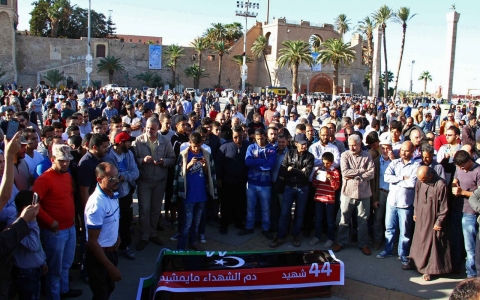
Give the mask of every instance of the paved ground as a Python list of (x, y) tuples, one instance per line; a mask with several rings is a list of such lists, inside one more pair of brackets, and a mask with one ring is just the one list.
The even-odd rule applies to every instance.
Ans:
[[(455, 285), (465, 278), (464, 274), (433, 277), (429, 283), (422, 280), (420, 274), (415, 271), (405, 271), (401, 269), (401, 264), (397, 257), (392, 257), (385, 259), (376, 259), (375, 255), (381, 250), (373, 251), (372, 256), (364, 256), (355, 243), (350, 243), (348, 247), (335, 255), (345, 263), (345, 285), (332, 287), (332, 299), (370, 299), (447, 299)], [(150, 276), (154, 270), (154, 265), (162, 247), (149, 243), (144, 251), (136, 253), (136, 260), (128, 260), (124, 257), (120, 257), (119, 267), (122, 273), (122, 281), (118, 282), (111, 299), (126, 300), (135, 299), (139, 278)], [(207, 243), (203, 245), (206, 250), (226, 250), (230, 251), (251, 250), (271, 250), (268, 246), (269, 242), (260, 233), (262, 229), (256, 228), (254, 234), (242, 237), (236, 236), (237, 230), (231, 225), (229, 234), (225, 236), (218, 233), (218, 228), (208, 225), (206, 231)], [(79, 299), (91, 299), (91, 292), (87, 284), (81, 281), (79, 271), (75, 269), (72, 273), (73, 278), (72, 287), (81, 289), (85, 292)], [(169, 237), (174, 234), (174, 230), (165, 223), (165, 230), (159, 234), (165, 242), (165, 248), (176, 249), (176, 243), (169, 241)], [(289, 242), (281, 246), (278, 250), (299, 250), (322, 249), (317, 246), (313, 247), (308, 245), (309, 238), (302, 237), (302, 246), (298, 248), (293, 247)], [(134, 226), (135, 231), (133, 243), (133, 250), (138, 240), (138, 226)], [(135, 203), (135, 214), (138, 214), (137, 208)], [(299, 111), (303, 113), (303, 106)]]

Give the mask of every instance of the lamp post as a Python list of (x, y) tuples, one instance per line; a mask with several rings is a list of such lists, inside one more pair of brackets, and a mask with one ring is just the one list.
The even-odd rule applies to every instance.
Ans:
[(243, 56), (243, 62), (241, 74), (242, 84), (242, 94), (244, 90), (245, 92), (245, 85), (247, 77), (247, 74), (248, 68), (246, 64), (246, 43), (247, 27), (247, 23), (248, 17), (255, 17), (259, 14), (257, 13), (249, 12), (249, 8), (254, 9), (259, 9), (259, 3), (253, 3), (248, 0), (245, 2), (241, 1), (237, 1), (237, 8), (245, 9), (245, 11), (241, 10), (237, 10), (236, 12), (236, 16), (240, 16), (245, 17), (244, 39)]
[(87, 89), (90, 85), (90, 74), (92, 71), (92, 62), (93, 58), (91, 54), (91, 48), (90, 44), (91, 40), (91, 0), (89, 0), (88, 17), (88, 25), (87, 44), (87, 48), (86, 63), (85, 61), (86, 66), (85, 70), (87, 74)]
[(415, 60), (412, 60), (411, 69), (410, 87), (410, 93), (412, 93), (413, 87), (413, 66), (415, 62)]

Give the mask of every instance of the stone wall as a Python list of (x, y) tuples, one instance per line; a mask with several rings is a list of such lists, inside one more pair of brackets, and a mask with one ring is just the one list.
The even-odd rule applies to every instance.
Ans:
[(15, 71), (14, 56), (12, 55), (14, 47), (14, 41), (15, 37), (13, 27), (13, 20), (7, 12), (4, 11), (0, 13), (0, 64), (2, 68), (2, 72), (6, 72), (4, 76), (0, 78), (0, 82), (5, 82), (12, 83), (15, 79)]
[[(57, 69), (64, 72), (64, 76), (70, 76), (79, 84), (86, 79), (85, 67), (84, 63), (87, 50), (87, 40), (57, 39), (40, 37), (17, 35), (17, 56), (18, 82), (26, 86), (35, 86), (42, 77), (38, 77), (38, 72), (43, 73), (51, 69)], [(128, 84), (134, 87), (142, 87), (144, 83), (132, 78), (142, 72), (148, 71), (148, 45), (122, 42), (118, 40), (102, 39), (91, 39), (91, 52), (94, 57), (93, 71), (91, 75), (91, 80), (101, 80), (103, 85), (108, 84), (108, 73), (97, 73), (96, 66), (101, 58), (95, 58), (97, 44), (105, 45), (107, 55), (121, 58), (126, 72), (114, 74), (114, 82), (123, 85), (127, 85), (126, 75), (128, 74)], [(238, 54), (236, 50), (224, 55), (222, 66), (222, 86), (237, 89), (240, 81), (240, 71), (238, 65), (231, 61), (231, 56)], [(207, 52), (202, 58), (202, 66), (210, 76), (201, 79), (200, 88), (212, 87), (218, 81), (218, 55), (214, 54), (214, 61), (209, 60)], [(193, 48), (185, 47), (186, 56), (179, 60), (177, 70), (180, 84), (186, 87), (193, 87), (193, 79), (185, 76), (184, 69), (199, 61), (193, 59)], [(162, 70), (151, 70), (158, 72), (165, 82), (172, 82), (172, 70), (166, 67), (167, 62), (162, 58)], [(165, 51), (166, 45), (162, 49)]]

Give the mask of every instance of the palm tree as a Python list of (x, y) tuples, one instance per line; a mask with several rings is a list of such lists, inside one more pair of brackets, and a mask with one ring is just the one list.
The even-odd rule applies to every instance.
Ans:
[[(377, 11), (372, 14), (372, 17), (375, 22), (378, 26), (381, 26), (383, 33), (383, 42), (384, 54), (385, 68), (385, 72), (387, 72), (388, 68), (387, 58), (386, 41), (386, 23), (392, 16), (393, 12), (391, 8), (386, 5), (382, 5)], [(388, 82), (385, 82), (384, 91), (384, 95), (388, 95)]]
[(97, 73), (104, 72), (102, 71), (107, 71), (109, 75), (109, 84), (113, 83), (113, 76), (115, 72), (123, 73), (122, 72), (126, 70), (121, 61), (121, 58), (119, 58), (112, 56), (107, 56), (103, 58), (102, 58), (98, 64), (97, 65), (97, 69), (98, 67)]
[(418, 80), (424, 80), (424, 86), (423, 97), (425, 97), (426, 93), (427, 81), (432, 81), (432, 77), (429, 71), (423, 71), (420, 76)]
[(44, 78), (50, 82), (52, 86), (56, 88), (59, 82), (60, 82), (66, 79), (63, 75), (58, 69), (54, 69), (46, 72), (43, 76)]
[(132, 78), (142, 81), (144, 81), (145, 85), (149, 87), (153, 87), (154, 79), (155, 79), (159, 77), (161, 82), (161, 77), (155, 72), (147, 71), (136, 75)]
[(68, 0), (55, 0), (48, 9), (47, 12), (48, 18), (50, 22), (51, 33), (51, 37), (58, 37), (59, 25), (61, 21), (66, 21), (72, 12), (72, 8)]
[[(232, 61), (236, 63), (240, 67), (240, 71), (242, 70), (243, 62), (243, 55), (233, 55), (231, 58)], [(247, 55), (246, 55), (245, 59), (245, 63), (248, 64), (252, 63), (253, 61), (253, 59)]]
[(202, 78), (209, 77), (209, 73), (208, 75), (203, 67), (202, 69), (199, 64), (193, 64), (193, 65), (189, 67), (184, 70), (185, 72), (186, 77), (188, 78), (192, 77), (193, 79), (193, 83), (194, 89), (199, 89), (200, 78)]
[(285, 47), (279, 50), (279, 57), (277, 61), (279, 68), (283, 68), (286, 64), (292, 71), (292, 92), (293, 94), (297, 93), (297, 88), (298, 69), (299, 65), (303, 62), (307, 64), (311, 67), (313, 63), (313, 59), (311, 55), (311, 51), (309, 43), (301, 40), (294, 41), (290, 40), (286, 40), (281, 44)]
[(355, 51), (349, 48), (351, 43), (343, 43), (343, 41), (339, 39), (328, 39), (322, 44), (323, 48), (319, 52), (316, 63), (320, 63), (325, 64), (331, 63), (333, 66), (333, 90), (332, 94), (334, 97), (337, 93), (339, 67), (341, 63), (348, 66), (352, 62), (355, 60)]
[(350, 26), (350, 21), (345, 14), (341, 14), (337, 16), (337, 17), (334, 21), (335, 28), (340, 34), (343, 39), (343, 35), (350, 30), (349, 24)]
[(309, 40), (310, 45), (312, 48), (312, 52), (319, 52), (321, 46), (323, 42), (322, 42), (321, 38), (317, 35), (312, 35)]
[(224, 41), (218, 41), (213, 44), (213, 51), (218, 54), (219, 57), (218, 62), (218, 81), (217, 85), (220, 86), (221, 86), (221, 69), (222, 65), (223, 57), (224, 54), (228, 54), (228, 50), (226, 45)]
[(181, 46), (174, 44), (172, 45), (167, 47), (167, 48), (164, 53), (165, 56), (168, 61), (167, 65), (171, 68), (173, 76), (173, 80), (172, 87), (175, 87), (176, 83), (176, 69), (178, 65), (178, 59), (185, 56), (185, 49)]
[(405, 39), (407, 26), (407, 21), (408, 21), (416, 15), (417, 14), (410, 15), (410, 9), (407, 7), (400, 7), (393, 15), (393, 21), (402, 24), (403, 30), (401, 49), (400, 56), (395, 83), (393, 96), (394, 100), (396, 97), (398, 81), (400, 72), (403, 55), (405, 43)]
[[(194, 51), (196, 51), (198, 55), (198, 68), (201, 69), (201, 65), (203, 52), (204, 52), (209, 49), (211, 45), (210, 44), (207, 39), (208, 38), (202, 37), (196, 37), (190, 44), (190, 46), (194, 48)], [(198, 85), (200, 84), (198, 81)]]
[(243, 36), (243, 27), (240, 22), (235, 22), (233, 23), (224, 25), (224, 27), (226, 31), (225, 38), (228, 43), (229, 46), (232, 46), (235, 41), (236, 41)]
[(211, 23), (212, 27), (207, 29), (205, 33), (204, 32), (204, 36), (212, 45), (214, 42), (221, 41), (225, 41), (226, 39), (227, 31), (223, 24), (219, 23)]
[[(367, 16), (362, 20), (357, 23), (359, 23), (357, 29), (358, 33), (359, 32), (366, 37), (367, 43), (367, 49), (369, 71), (371, 75), (373, 72), (373, 31), (375, 27), (374, 21)], [(373, 86), (373, 81), (369, 80), (369, 96), (373, 95), (372, 94)]]
[(261, 35), (257, 37), (257, 38), (253, 43), (251, 49), (251, 51), (254, 57), (259, 58), (262, 56), (264, 61), (265, 66), (269, 77), (269, 84), (273, 83), (272, 82), (271, 76), (266, 58), (266, 54), (268, 45), (268, 40), (265, 36)]

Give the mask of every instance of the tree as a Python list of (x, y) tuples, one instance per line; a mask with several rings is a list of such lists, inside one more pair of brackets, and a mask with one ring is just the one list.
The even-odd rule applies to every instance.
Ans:
[(174, 44), (172, 45), (167, 47), (167, 48), (164, 53), (164, 55), (168, 62), (167, 65), (171, 68), (173, 76), (173, 83), (172, 88), (175, 87), (176, 81), (176, 69), (178, 65), (178, 59), (185, 56), (185, 49), (178, 45)]
[(269, 85), (273, 83), (272, 82), (271, 76), (266, 58), (266, 54), (268, 45), (268, 40), (265, 36), (261, 35), (257, 37), (257, 38), (253, 43), (251, 49), (251, 51), (254, 57), (258, 58), (263, 57), (264, 62), (269, 78)]
[(109, 76), (109, 84), (113, 83), (113, 76), (115, 72), (123, 73), (121, 72), (125, 71), (125, 68), (121, 60), (121, 58), (119, 58), (112, 56), (107, 56), (103, 58), (102, 58), (98, 64), (97, 65), (97, 69), (98, 67), (97, 73), (99, 73), (104, 71), (108, 72)]
[(200, 78), (202, 78), (209, 77), (209, 73), (208, 75), (203, 67), (202, 69), (199, 64), (193, 64), (193, 65), (185, 69), (185, 74), (187, 78), (193, 78), (193, 83), (194, 89), (199, 89)]
[(48, 27), (49, 25), (48, 10), (50, 6), (50, 0), (40, 0), (32, 3), (34, 7), (32, 11), (30, 12), (31, 18), (29, 22), (30, 26), (30, 35), (37, 36), (44, 36), (44, 37), (48, 36)]
[(157, 72), (146, 71), (136, 75), (132, 78), (139, 80), (140, 81), (144, 81), (145, 85), (149, 87), (158, 87), (163, 85), (163, 82), (161, 77), (159, 76)]
[[(201, 70), (201, 65), (203, 53), (209, 49), (210, 48), (210, 44), (207, 39), (208, 38), (200, 37), (196, 37), (190, 44), (190, 46), (194, 48), (194, 51), (196, 51), (198, 55), (198, 69)], [(200, 82), (198, 82), (198, 85), (200, 85)], [(201, 78), (200, 76), (199, 79)]]
[[(373, 72), (373, 31), (375, 27), (374, 21), (370, 19), (371, 18), (367, 16), (362, 20), (357, 23), (359, 23), (357, 29), (357, 31), (361, 33), (362, 35), (366, 37), (367, 43), (367, 47), (368, 65), (370, 74), (374, 73)], [(369, 85), (367, 86), (369, 90), (369, 96), (372, 96), (373, 88), (373, 83), (370, 79), (369, 81)]]
[[(234, 62), (239, 66), (240, 70), (240, 72), (242, 71), (243, 61), (243, 55), (234, 55), (231, 57), (233, 62)], [(245, 63), (248, 64), (252, 63), (253, 61), (253, 59), (247, 55), (246, 55), (245, 59)]]
[(407, 25), (407, 21), (408, 21), (416, 15), (417, 14), (410, 15), (410, 9), (406, 7), (400, 7), (393, 15), (393, 21), (402, 25), (403, 31), (401, 47), (400, 57), (398, 65), (397, 73), (394, 88), (393, 98), (395, 99), (396, 97), (398, 81), (400, 72), (403, 55), (405, 44), (405, 40)]
[(208, 42), (213, 45), (216, 42), (221, 41), (225, 41), (226, 39), (227, 31), (223, 24), (219, 23), (211, 23), (212, 27), (207, 29), (205, 33), (204, 32), (204, 37), (207, 38)]
[(343, 41), (339, 39), (328, 39), (322, 44), (323, 48), (319, 52), (316, 63), (326, 64), (331, 63), (333, 66), (333, 89), (332, 95), (337, 95), (338, 77), (339, 67), (341, 63), (349, 66), (351, 62), (355, 61), (355, 51), (349, 48), (351, 43), (343, 43)]
[(418, 80), (423, 80), (424, 82), (424, 87), (423, 96), (424, 98), (426, 94), (427, 82), (428, 81), (432, 81), (432, 77), (429, 71), (423, 71), (420, 76)]
[(58, 69), (54, 69), (46, 72), (43, 76), (44, 78), (50, 82), (52, 86), (56, 88), (59, 82), (60, 82), (66, 79), (63, 75)]
[[(387, 54), (386, 45), (386, 24), (392, 16), (393, 12), (391, 8), (390, 8), (386, 5), (382, 5), (377, 11), (372, 14), (372, 17), (375, 22), (378, 26), (381, 26), (383, 33), (383, 42), (384, 54), (385, 68), (385, 72), (387, 72), (388, 68)], [(388, 82), (385, 82), (384, 93), (386, 95), (388, 95)]]
[(54, 0), (48, 9), (47, 12), (50, 23), (51, 30), (50, 35), (52, 37), (58, 37), (59, 26), (62, 21), (65, 22), (67, 21), (72, 11), (72, 7), (68, 0)]
[(218, 41), (213, 44), (213, 48), (214, 52), (218, 54), (219, 57), (218, 62), (218, 86), (222, 85), (221, 84), (221, 69), (222, 65), (223, 57), (224, 54), (228, 54), (228, 50), (224, 41)]
[(384, 82), (385, 82), (385, 81), (389, 83), (390, 82), (394, 81), (394, 76), (393, 72), (389, 71), (388, 70), (387, 77), (385, 72), (383, 72), (381, 77)]
[(113, 23), (111, 16), (109, 16), (106, 23), (107, 27), (107, 38), (115, 38), (117, 37), (115, 33), (116, 33), (116, 30), (115, 23)]
[(319, 52), (320, 48), (322, 44), (322, 42), (321, 38), (317, 35), (312, 35), (309, 40), (310, 45), (312, 48), (312, 52)]
[(311, 55), (310, 45), (306, 42), (301, 40), (294, 41), (290, 40), (286, 40), (281, 44), (285, 47), (279, 50), (279, 57), (277, 61), (278, 67), (283, 68), (286, 64), (292, 71), (292, 92), (293, 94), (297, 93), (298, 88), (297, 86), (298, 72), (298, 68), (301, 63), (305, 63), (311, 67), (313, 63), (313, 59)]
[(155, 42), (152, 40), (148, 40), (146, 43), (146, 44), (151, 45), (155, 45)]
[(350, 30), (350, 21), (345, 14), (339, 14), (334, 21), (335, 28), (340, 34), (343, 39), (343, 35)]
[(243, 27), (240, 22), (235, 22), (233, 23), (224, 25), (224, 27), (226, 31), (225, 38), (229, 47), (231, 47), (236, 40), (240, 39), (243, 35)]
[[(67, 22), (61, 22), (60, 26), (59, 35), (68, 38), (75, 39), (79, 39), (88, 36), (88, 9), (86, 9), (76, 6), (73, 10)], [(91, 10), (91, 38), (108, 38), (108, 31), (106, 18), (104, 14)]]

